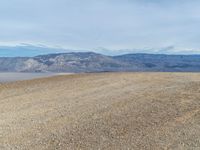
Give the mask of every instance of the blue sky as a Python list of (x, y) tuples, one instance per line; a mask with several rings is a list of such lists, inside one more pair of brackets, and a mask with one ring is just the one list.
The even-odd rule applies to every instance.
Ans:
[(200, 52), (200, 29), (200, 0), (9, 0), (11, 1), (2, 0), (0, 3), (0, 45), (18, 45), (22, 43), (26, 43), (36, 45), (45, 45), (49, 47), (53, 47), (71, 49), (88, 49), (97, 50), (102, 47), (106, 49), (116, 50), (125, 49), (131, 49), (144, 50), (150, 52), (155, 49), (162, 49), (170, 47), (170, 52), (187, 51)]

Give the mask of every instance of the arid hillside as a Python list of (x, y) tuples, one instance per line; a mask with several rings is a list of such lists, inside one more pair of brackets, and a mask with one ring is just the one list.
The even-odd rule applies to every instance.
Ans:
[(75, 149), (132, 149), (136, 150), (145, 149), (150, 150), (175, 149), (200, 149), (200, 74), (196, 73), (101, 73), (97, 74), (89, 74), (67, 75), (9, 83), (0, 85), (0, 150), (14, 149), (53, 150), (57, 149), (62, 150), (67, 149), (71, 150)]

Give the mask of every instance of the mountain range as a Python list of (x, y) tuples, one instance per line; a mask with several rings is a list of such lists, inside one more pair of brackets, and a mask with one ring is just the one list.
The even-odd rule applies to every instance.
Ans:
[(174, 72), (200, 72), (200, 55), (175, 55), (153, 54), (128, 54), (116, 56), (109, 56), (92, 52), (72, 52), (70, 53), (62, 53), (42, 55), (37, 56), (33, 57), (0, 57), (0, 72), (71, 72), (75, 73), (86, 72), (105, 72), (126, 71), (151, 71)]
[(22, 43), (22, 44), (10, 46), (4, 46), (0, 45), (0, 58), (1, 56), (4, 57), (31, 57), (39, 55), (44, 55), (54, 53), (61, 53), (80, 52), (88, 52), (88, 51), (97, 53), (105, 55), (112, 56), (122, 55), (136, 53), (156, 54), (166, 54), (171, 55), (169, 54), (178, 55), (195, 55), (199, 54), (200, 56), (200, 50), (196, 49), (183, 49), (177, 48), (174, 46), (169, 46), (157, 48), (143, 48), (139, 49), (135, 48), (133, 49), (109, 49), (102, 47), (97, 48), (93, 49), (68, 49), (60, 47), (51, 47), (44, 45), (38, 45)]

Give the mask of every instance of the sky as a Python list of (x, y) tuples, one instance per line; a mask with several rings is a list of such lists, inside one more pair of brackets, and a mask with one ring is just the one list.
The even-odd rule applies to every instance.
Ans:
[(85, 50), (83, 49), (98, 51), (99, 49), (120, 50), (128, 49), (140, 51), (145, 50), (145, 52), (152, 52), (156, 50), (160, 52), (170, 51), (171, 53), (182, 52), (193, 52), (200, 53), (200, 28), (200, 0), (8, 0), (0, 0), (0, 46), (8, 46), (19, 45), (22, 43), (36, 45), (41, 45), (49, 47), (60, 48), (64, 51), (64, 49), (68, 49)]

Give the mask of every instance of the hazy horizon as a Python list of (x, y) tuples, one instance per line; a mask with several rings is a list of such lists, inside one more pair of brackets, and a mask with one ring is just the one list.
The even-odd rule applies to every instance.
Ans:
[(32, 57), (40, 55), (44, 55), (62, 53), (81, 52), (92, 52), (110, 56), (114, 56), (128, 54), (155, 54), (174, 55), (200, 55), (200, 52), (198, 52), (194, 50), (187, 50), (173, 51), (173, 47), (166, 47), (155, 49), (122, 49), (116, 50), (103, 48), (93, 49), (86, 49), (67, 49), (55, 47), (50, 47), (42, 45), (21, 44), (20, 44), (19, 45), (13, 46), (1, 46), (0, 44), (0, 57)]
[(49, 77), (57, 75), (60, 75), (57, 73), (24, 73), (20, 72), (22, 73), (12, 72), (0, 72), (0, 84), (3, 83), (9, 82), (13, 82), (23, 80), (29, 80), (39, 78)]

